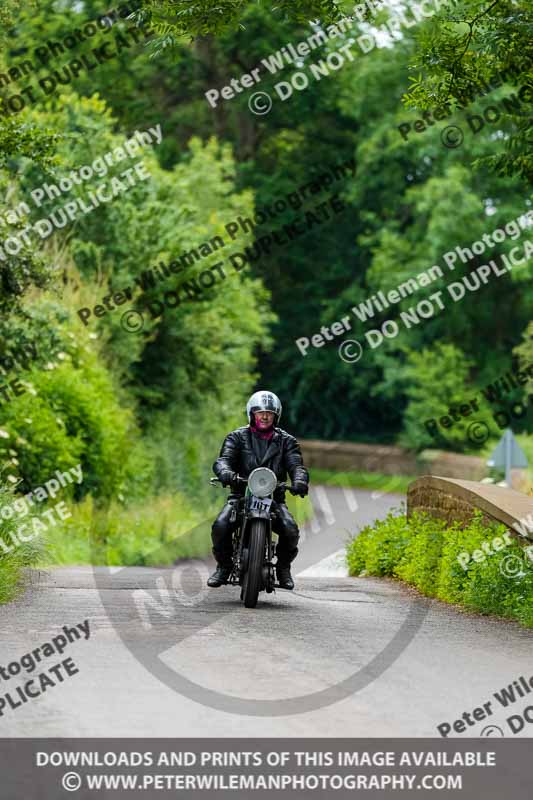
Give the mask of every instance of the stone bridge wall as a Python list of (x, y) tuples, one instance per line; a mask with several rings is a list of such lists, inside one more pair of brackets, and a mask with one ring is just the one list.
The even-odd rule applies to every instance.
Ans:
[(457, 520), (466, 525), (472, 519), (475, 508), (481, 510), (486, 521), (502, 523), (514, 533), (513, 524), (520, 524), (528, 533), (528, 538), (533, 542), (533, 497), (508, 489), (493, 485), (434, 476), (424, 476), (410, 484), (407, 496), (407, 517), (415, 510), (425, 511), (433, 516), (452, 522)]
[(301, 444), (303, 454), (307, 466), (338, 471), (379, 472), (386, 475), (423, 475), (431, 474), (455, 478), (462, 478), (470, 480), (479, 480), (487, 475), (488, 471), (484, 460), (475, 456), (468, 456), (436, 450), (426, 450), (418, 454), (396, 446), (374, 445), (313, 440), (303, 440)]

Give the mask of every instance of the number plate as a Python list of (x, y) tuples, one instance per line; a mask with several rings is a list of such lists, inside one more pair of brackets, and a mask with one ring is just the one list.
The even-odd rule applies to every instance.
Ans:
[(259, 498), (252, 495), (250, 498), (250, 503), (249, 507), (250, 511), (265, 512), (269, 511), (272, 503), (272, 499), (268, 498)]

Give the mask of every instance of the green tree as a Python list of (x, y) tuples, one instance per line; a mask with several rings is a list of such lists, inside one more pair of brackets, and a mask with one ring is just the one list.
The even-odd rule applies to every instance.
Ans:
[[(423, 28), (410, 67), (417, 74), (412, 77), (412, 85), (405, 97), (408, 106), (423, 109), (428, 109), (450, 103), (456, 109), (472, 91), (482, 91), (494, 77), (511, 69), (519, 71), (519, 84), (530, 87), (527, 97), (528, 104), (532, 99), (533, 63), (531, 47), (531, 34), (533, 23), (533, 11), (529, 0), (462, 0), (452, 3), (436, 17), (433, 25)], [(503, 114), (499, 125), (500, 137), (505, 141), (505, 150), (495, 155), (488, 155), (474, 163), (481, 168), (488, 168), (502, 175), (517, 175), (530, 181), (533, 175), (533, 158), (530, 153), (531, 129), (531, 114), (518, 111)]]
[(140, 19), (149, 23), (159, 35), (156, 52), (173, 45), (180, 36), (193, 37), (209, 34), (218, 34), (230, 28), (244, 27), (243, 20), (249, 11), (264, 10), (272, 17), (299, 22), (305, 22), (311, 19), (333, 19), (341, 15), (336, 0), (281, 0), (274, 4), (266, 4), (258, 0), (223, 0), (214, 4), (208, 0), (192, 3), (182, 0), (144, 0), (142, 8), (137, 14)]

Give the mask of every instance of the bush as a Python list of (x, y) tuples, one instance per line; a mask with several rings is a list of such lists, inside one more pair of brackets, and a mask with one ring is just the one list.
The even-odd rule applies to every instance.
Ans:
[(366, 525), (357, 538), (352, 541), (347, 550), (347, 562), (350, 575), (358, 575), (364, 570), (370, 574), (380, 576), (392, 575), (393, 567), (401, 558), (409, 540), (402, 517), (398, 516), (398, 511), (393, 510), (389, 513), (384, 521), (374, 527)]
[[(353, 538), (347, 547), (347, 562), (350, 575), (366, 574), (399, 578), (414, 586), (426, 595), (451, 603), (456, 603), (484, 614), (492, 614), (515, 619), (525, 626), (533, 627), (533, 566), (519, 541), (515, 539), (502, 550), (487, 557), (483, 562), (469, 561), (464, 570), (457, 558), (460, 553), (466, 551), (470, 553), (480, 548), (481, 544), (505, 533), (505, 525), (483, 523), (481, 512), (477, 512), (469, 525), (461, 529), (458, 524), (446, 526), (445, 522), (422, 513), (414, 513), (409, 520), (397, 510), (389, 512), (385, 519), (364, 528), (358, 536)], [(504, 559), (510, 559), (514, 566), (522, 564), (514, 577), (506, 573)]]
[(8, 451), (13, 450), (16, 454), (11, 472), (21, 480), (26, 492), (52, 478), (56, 470), (66, 470), (81, 463), (84, 475), (83, 483), (76, 486), (76, 499), (81, 499), (85, 494), (97, 492), (102, 499), (108, 500), (125, 490), (128, 466), (132, 452), (132, 436), (138, 435), (131, 410), (122, 403), (111, 376), (105, 365), (98, 362), (96, 354), (87, 347), (77, 354), (61, 354), (65, 359), (48, 362), (48, 369), (37, 366), (20, 380), (27, 392), (1, 408), (0, 419), (3, 433), (0, 442), (0, 455), (9, 462)]
[(415, 585), (425, 594), (432, 594), (438, 581), (444, 536), (444, 522), (429, 517), (417, 516), (411, 523), (410, 536), (402, 536), (402, 549), (400, 561), (395, 561), (393, 568), (394, 574), (407, 582)]
[[(13, 504), (15, 497), (8, 488), (0, 485), (0, 604), (12, 600), (23, 587), (25, 582), (24, 575), (24, 568), (35, 565), (43, 551), (43, 541), (39, 538), (28, 541), (18, 540), (17, 531), (21, 530), (23, 522), (16, 515), (6, 519), (2, 515), (5, 509)], [(27, 529), (21, 532), (25, 538), (29, 538), (31, 531)], [(25, 523), (29, 517), (24, 517)]]

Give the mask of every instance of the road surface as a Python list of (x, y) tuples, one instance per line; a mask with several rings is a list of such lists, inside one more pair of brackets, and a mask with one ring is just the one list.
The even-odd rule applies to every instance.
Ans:
[[(513, 623), (467, 614), (435, 601), (428, 601), (396, 582), (347, 576), (341, 554), (348, 535), (400, 503), (401, 496), (319, 487), (311, 494), (317, 517), (303, 530), (301, 552), (296, 563), (296, 591), (262, 595), (256, 611), (240, 607), (236, 586), (207, 591), (203, 582), (209, 566), (200, 564), (163, 569), (66, 567), (34, 574), (29, 591), (15, 603), (2, 607), (0, 665), (6, 665), (60, 634), (62, 628), (89, 620), (91, 637), (70, 642), (60, 658), (70, 657), (80, 671), (14, 709), (4, 707), (0, 722), (0, 736), (76, 737), (81, 736), (149, 737), (282, 736), (419, 737), (438, 736), (437, 725), (453, 721), (492, 699), (493, 714), (463, 731), (462, 737), (479, 736), (491, 723), (511, 737), (505, 718), (527, 706), (527, 696), (508, 709), (498, 708), (492, 695), (522, 676), (532, 676), (531, 632)], [(0, 683), (2, 694), (26, 677), (25, 673)], [(34, 674), (59, 660), (56, 656), (44, 660)], [(518, 735), (532, 736), (533, 726), (529, 722)]]

